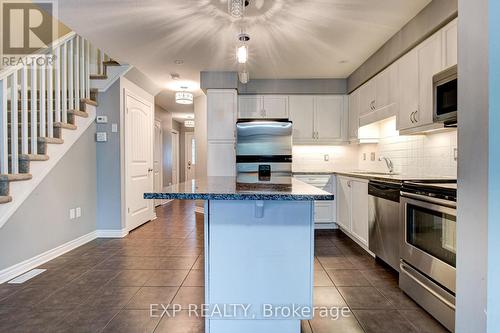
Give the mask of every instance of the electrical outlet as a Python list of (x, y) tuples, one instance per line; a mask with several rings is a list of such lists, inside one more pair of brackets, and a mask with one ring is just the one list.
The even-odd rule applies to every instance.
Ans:
[(453, 148), (453, 153), (454, 161), (457, 161), (458, 159), (458, 148), (454, 147), (456, 148)]
[(371, 152), (370, 155), (370, 157), (371, 161), (375, 161), (376, 159), (375, 152)]
[(72, 208), (70, 210), (70, 219), (75, 219), (75, 210), (76, 209)]
[(112, 126), (112, 132), (114, 133), (118, 132), (118, 125), (115, 123), (113, 123)]
[(76, 218), (77, 218), (81, 217), (82, 213), (81, 211), (81, 207), (77, 207), (76, 210)]
[(330, 155), (326, 154), (324, 156), (324, 161), (327, 162), (328, 162), (330, 157), (328, 156)]
[(367, 156), (366, 153), (363, 153), (363, 161), (366, 161), (367, 160)]

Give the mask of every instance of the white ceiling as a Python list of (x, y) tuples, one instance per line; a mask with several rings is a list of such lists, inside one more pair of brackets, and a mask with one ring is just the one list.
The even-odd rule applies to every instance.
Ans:
[[(189, 90), (199, 93), (199, 71), (238, 70), (235, 55), (237, 36), (243, 26), (251, 38), (249, 45), (249, 70), (251, 78), (345, 78), (406, 23), (431, 1), (429, 0), (251, 0), (244, 20), (235, 20), (227, 12), (227, 0), (59, 0), (59, 16), (63, 22), (115, 58), (135, 66), (166, 90), (158, 98), (160, 105), (172, 112), (192, 113), (192, 106), (184, 107), (175, 104), (172, 91), (178, 89), (182, 81), (189, 81)], [(169, 73), (178, 73), (182, 77), (180, 81), (173, 81)], [(173, 62), (179, 58), (185, 63), (178, 65)]]

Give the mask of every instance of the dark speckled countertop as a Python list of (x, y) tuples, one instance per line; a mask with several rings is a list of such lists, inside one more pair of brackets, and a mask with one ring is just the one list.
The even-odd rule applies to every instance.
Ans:
[(237, 185), (235, 177), (209, 177), (185, 182), (167, 187), (162, 192), (156, 193), (144, 193), (144, 199), (170, 199), (193, 200), (284, 200), (295, 201), (334, 200), (334, 195), (298, 180), (293, 178), (290, 187), (276, 186), (258, 186)]

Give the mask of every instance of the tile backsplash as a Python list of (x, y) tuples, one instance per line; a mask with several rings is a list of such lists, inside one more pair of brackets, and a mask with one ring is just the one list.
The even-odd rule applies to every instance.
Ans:
[(293, 159), (292, 168), (294, 172), (330, 172), (333, 170), (340, 170), (351, 169), (356, 166), (358, 157), (358, 150), (351, 146), (293, 146)]

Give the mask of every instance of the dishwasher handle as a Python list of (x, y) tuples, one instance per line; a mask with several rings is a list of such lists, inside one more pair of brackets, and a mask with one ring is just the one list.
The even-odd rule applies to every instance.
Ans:
[(370, 181), (368, 185), (368, 194), (372, 196), (384, 199), (395, 202), (400, 202), (400, 197), (401, 183), (387, 183), (374, 181)]

